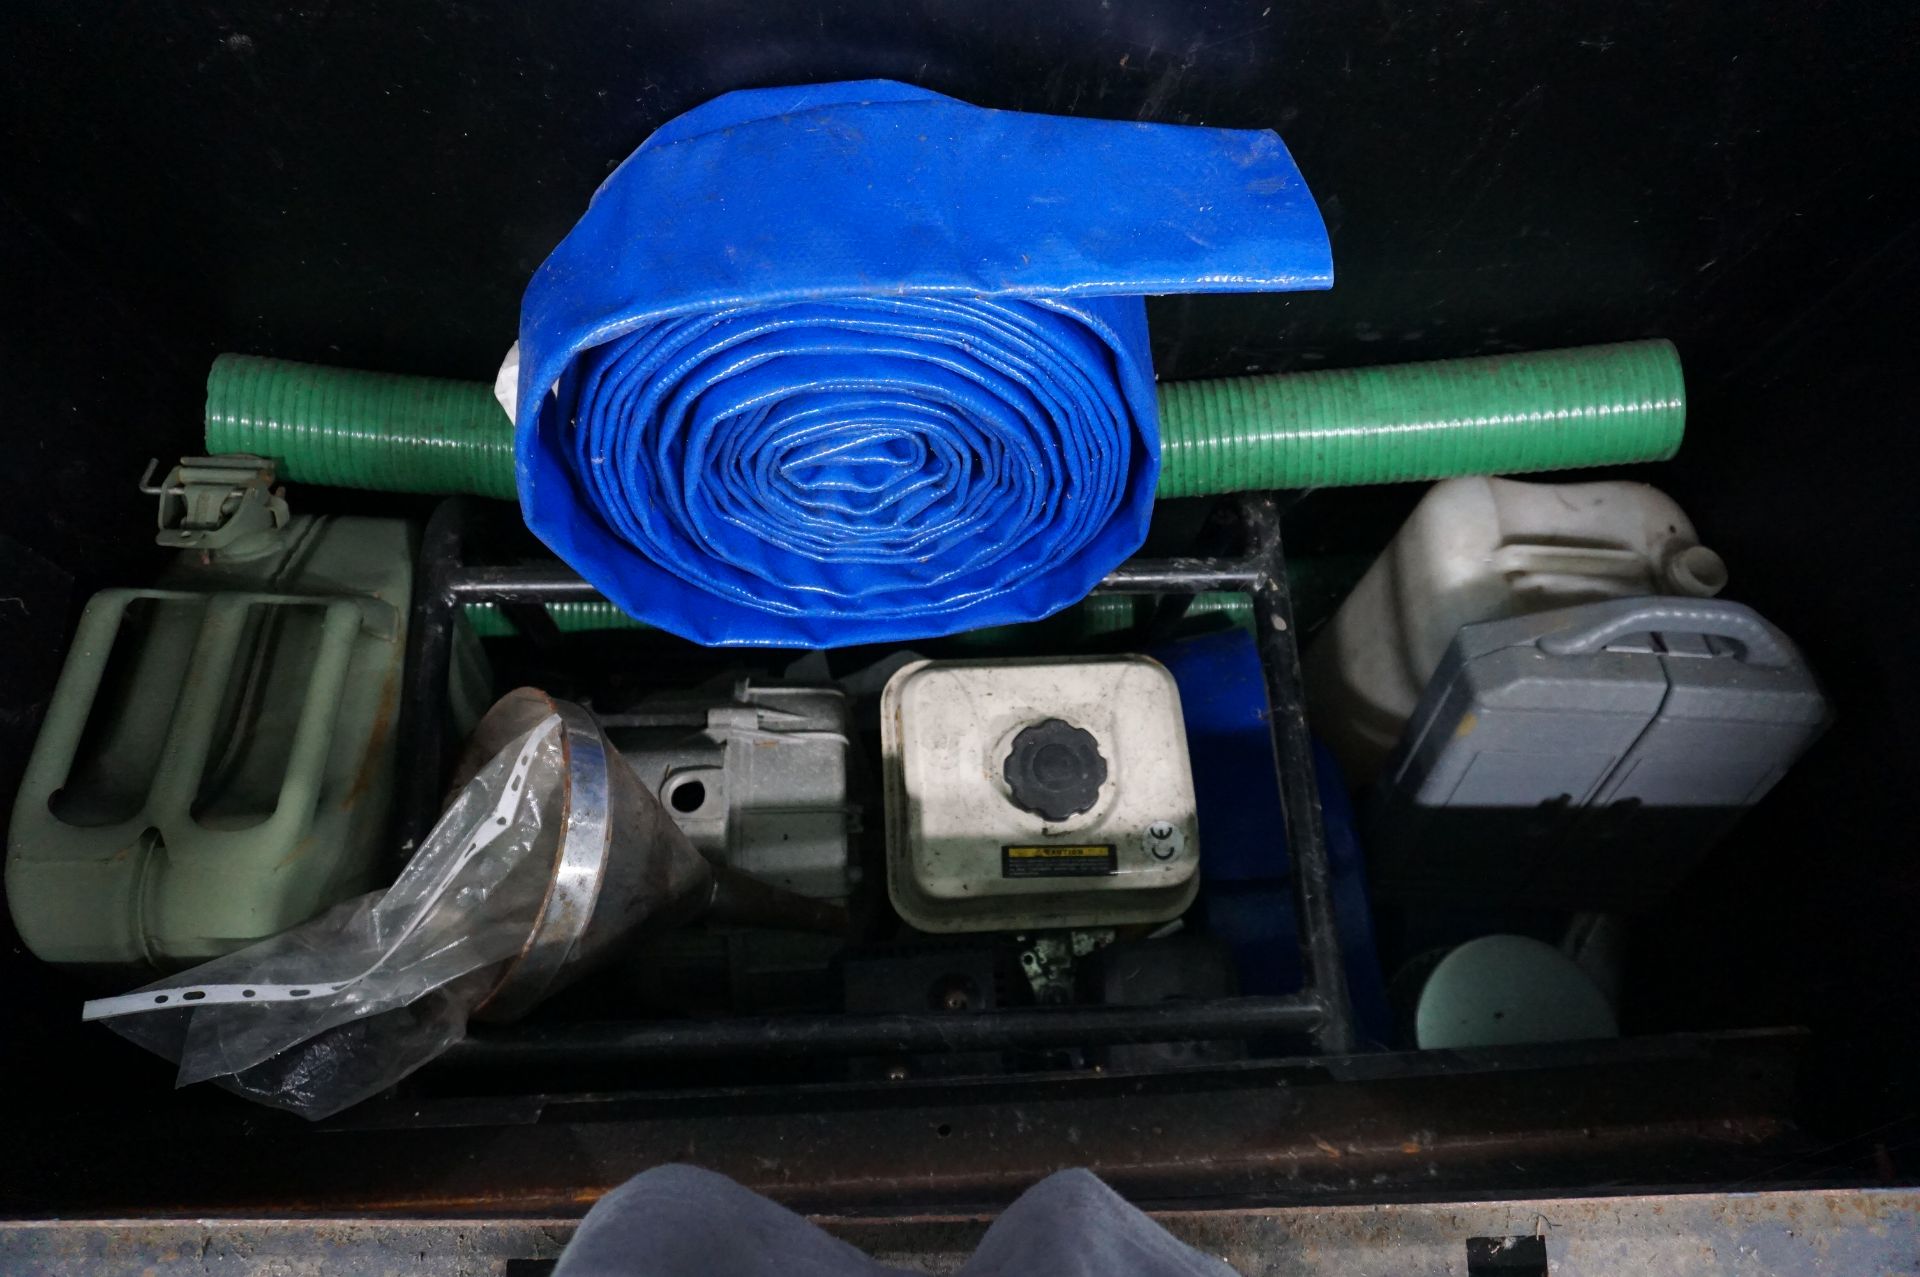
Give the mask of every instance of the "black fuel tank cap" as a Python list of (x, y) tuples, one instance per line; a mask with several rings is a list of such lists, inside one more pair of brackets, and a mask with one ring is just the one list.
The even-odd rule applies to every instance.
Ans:
[(1016, 735), (1002, 772), (1016, 805), (1047, 820), (1059, 821), (1092, 808), (1109, 771), (1093, 734), (1056, 717), (1029, 725)]

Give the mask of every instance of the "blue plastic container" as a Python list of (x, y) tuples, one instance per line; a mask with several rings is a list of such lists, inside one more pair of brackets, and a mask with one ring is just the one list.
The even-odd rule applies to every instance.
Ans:
[[(1202, 885), (1200, 901), (1208, 931), (1226, 942), (1235, 959), (1243, 993), (1284, 994), (1299, 990), (1303, 975), (1284, 824), (1261, 665), (1253, 638), (1241, 630), (1173, 642), (1150, 653), (1172, 672), (1179, 687), (1194, 776), (1199, 822)], [(1333, 756), (1316, 742), (1315, 760), (1333, 881), (1334, 904), (1360, 1040), (1384, 1046), (1390, 1039), (1392, 1022), (1374, 938), (1364, 859), (1355, 828), (1354, 811)]]

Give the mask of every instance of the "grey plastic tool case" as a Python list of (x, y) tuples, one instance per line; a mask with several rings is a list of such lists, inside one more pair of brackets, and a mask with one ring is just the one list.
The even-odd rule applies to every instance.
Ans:
[(1374, 795), (1369, 828), (1377, 882), (1388, 894), (1496, 905), (1623, 910), (1652, 905), (1673, 888), (1723, 829), (1763, 796), (1827, 725), (1828, 704), (1791, 641), (1749, 608), (1732, 602), (1632, 597), (1463, 627), (1437, 669)]

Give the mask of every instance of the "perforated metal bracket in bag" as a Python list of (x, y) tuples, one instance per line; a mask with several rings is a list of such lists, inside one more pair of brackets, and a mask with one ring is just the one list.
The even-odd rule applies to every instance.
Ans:
[[(343, 980), (288, 983), (200, 984), (148, 990), (84, 1003), (82, 1021), (203, 1006), (248, 1003), (263, 1004), (314, 1001), (339, 996), (378, 972), (410, 939), (438, 903), (438, 895), (430, 895), (397, 931), (384, 952), (362, 971)], [(539, 748), (559, 729), (561, 720), (555, 714), (529, 735), (516, 757), (496, 803), (442, 875), (442, 884), (450, 884), (466, 864), (487, 851), (512, 826), (516, 812), (530, 799), (526, 780)]]

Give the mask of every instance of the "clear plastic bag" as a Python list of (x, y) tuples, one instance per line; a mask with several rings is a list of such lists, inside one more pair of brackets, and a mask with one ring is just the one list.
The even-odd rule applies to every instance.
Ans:
[(123, 1036), (179, 1063), (179, 1085), (212, 1079), (253, 1099), (318, 1119), (339, 1111), (399, 1081), (462, 1038), (469, 1014), (491, 994), (503, 968), (525, 946), (548, 885), (558, 839), (566, 767), (558, 715), (551, 715), (506, 746), (464, 787), (391, 888), (344, 903), (309, 923), (124, 996), (88, 1004), (87, 1017), (102, 1019)]

